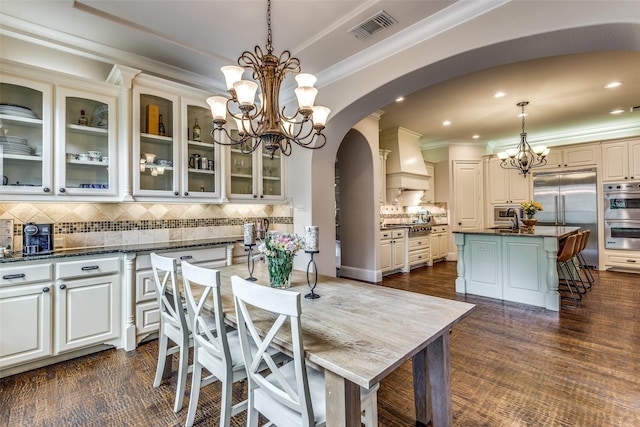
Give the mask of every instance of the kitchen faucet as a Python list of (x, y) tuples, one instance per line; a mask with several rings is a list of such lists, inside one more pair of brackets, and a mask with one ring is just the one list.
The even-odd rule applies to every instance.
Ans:
[[(516, 210), (512, 208), (508, 208), (506, 214), (509, 218), (510, 217), (514, 224), (513, 228), (516, 230), (519, 230), (519, 219), (518, 215), (517, 210)], [(510, 215), (510, 213), (513, 213), (513, 216)]]

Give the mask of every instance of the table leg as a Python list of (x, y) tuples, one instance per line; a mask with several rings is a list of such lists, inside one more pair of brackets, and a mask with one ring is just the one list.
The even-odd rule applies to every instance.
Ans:
[(327, 420), (326, 427), (361, 427), (361, 420), (360, 388), (359, 386), (332, 372), (325, 371)]
[(413, 356), (412, 361), (414, 392), (414, 399), (416, 411), (416, 425), (425, 426), (431, 421), (431, 396), (427, 381), (429, 374), (429, 369), (426, 355), (427, 351), (426, 349)]
[(450, 352), (449, 331), (447, 330), (427, 347), (428, 372), (431, 395), (432, 419), (432, 427), (446, 427), (451, 426), (453, 422), (452, 411), (451, 381), (450, 376)]

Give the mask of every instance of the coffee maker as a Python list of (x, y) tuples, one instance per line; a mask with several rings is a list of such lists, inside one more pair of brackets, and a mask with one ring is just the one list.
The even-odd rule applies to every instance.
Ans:
[(44, 224), (26, 223), (23, 227), (23, 255), (36, 255), (53, 253), (54, 249), (53, 240), (54, 235), (53, 230), (53, 224)]

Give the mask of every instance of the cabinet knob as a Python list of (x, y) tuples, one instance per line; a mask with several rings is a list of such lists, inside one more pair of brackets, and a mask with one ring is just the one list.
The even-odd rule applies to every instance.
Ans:
[(189, 193), (185, 191), (184, 194), (184, 196), (188, 196), (189, 194)]
[(46, 187), (44, 189), (43, 187), (43, 191), (46, 193), (49, 193), (50, 192), (50, 188)]
[(64, 188), (60, 188), (59, 191), (61, 193), (65, 193), (66, 191), (66, 189)]
[(44, 287), (42, 291), (45, 293), (49, 292), (50, 290), (50, 288), (48, 287)]
[(263, 197), (264, 199), (264, 195), (260, 195), (261, 200)]
[(67, 286), (64, 284), (62, 284), (58, 287), (63, 290), (66, 289)]
[(254, 199), (257, 198), (257, 195), (254, 194), (253, 197)]
[(174, 192), (175, 197), (176, 196), (179, 196), (179, 192), (175, 191), (177, 192)]

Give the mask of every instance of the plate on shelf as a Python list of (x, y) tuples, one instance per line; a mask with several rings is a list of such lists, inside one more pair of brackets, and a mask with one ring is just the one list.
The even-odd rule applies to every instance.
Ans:
[(5, 135), (1, 135), (3, 136), (0, 136), (0, 145), (7, 145), (11, 144), (20, 145), (27, 145), (27, 139), (19, 137)]
[(33, 112), (30, 108), (13, 104), (2, 103), (0, 106), (0, 114), (12, 115), (13, 116), (29, 118), (38, 118), (35, 112)]
[(91, 126), (105, 129), (108, 128), (108, 105), (102, 105), (97, 108), (93, 111), (91, 118)]

